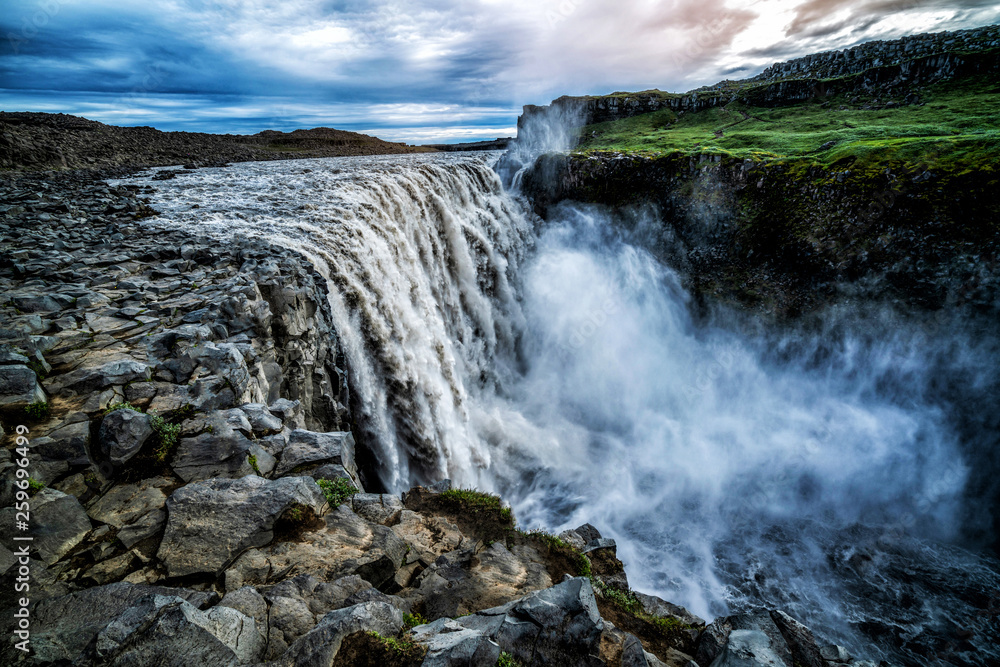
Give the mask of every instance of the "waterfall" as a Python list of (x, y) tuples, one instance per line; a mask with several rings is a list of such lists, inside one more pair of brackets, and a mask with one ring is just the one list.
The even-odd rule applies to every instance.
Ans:
[(165, 213), (151, 224), (186, 224), (222, 238), (235, 234), (269, 240), (304, 252), (329, 281), (331, 309), (348, 360), (356, 415), (374, 454), (381, 483), (394, 492), (449, 476), (459, 485), (503, 493), (523, 525), (557, 531), (589, 521), (616, 540), (634, 586), (681, 604), (708, 618), (761, 604), (781, 606), (829, 639), (864, 648), (875, 625), (883, 630), (869, 657), (896, 656), (901, 636), (961, 623), (980, 630), (990, 619), (977, 611), (972, 592), (954, 592), (930, 582), (965, 578), (968, 590), (998, 589), (997, 563), (954, 546), (966, 525), (985, 523), (964, 496), (973, 465), (952, 406), (996, 387), (988, 375), (996, 353), (957, 326), (941, 326), (931, 338), (903, 315), (878, 307), (862, 315), (837, 309), (825, 314), (828, 329), (772, 331), (751, 327), (735, 312), (707, 323), (693, 321), (681, 279), (599, 209), (565, 205), (544, 224), (502, 186), (491, 155), (450, 154), (253, 163), (189, 173), (158, 184), (154, 205)]

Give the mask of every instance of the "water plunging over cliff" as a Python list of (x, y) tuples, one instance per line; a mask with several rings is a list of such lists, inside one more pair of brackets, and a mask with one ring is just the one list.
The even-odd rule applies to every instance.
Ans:
[(301, 250), (331, 282), (330, 305), (350, 366), (358, 420), (375, 454), (380, 482), (393, 491), (448, 476), (461, 485), (502, 492), (523, 524), (555, 530), (589, 521), (616, 539), (635, 588), (650, 590), (708, 617), (758, 603), (781, 606), (828, 637), (865, 649), (858, 632), (883, 632), (880, 643), (887, 652), (924, 628), (960, 625), (979, 630), (990, 621), (970, 602), (975, 592), (997, 587), (996, 564), (945, 544), (976, 519), (963, 499), (970, 464), (944, 395), (932, 389), (944, 366), (972, 392), (990, 366), (982, 351), (945, 326), (931, 340), (892, 314), (874, 310), (864, 322), (850, 313), (829, 313), (830, 329), (817, 334), (760, 331), (735, 318), (712, 325), (692, 320), (680, 279), (594, 209), (566, 206), (544, 226), (502, 188), (488, 154), (335, 159), (247, 164), (188, 173), (159, 185), (154, 205), (165, 213), (151, 224), (189, 224), (218, 235), (253, 235)]

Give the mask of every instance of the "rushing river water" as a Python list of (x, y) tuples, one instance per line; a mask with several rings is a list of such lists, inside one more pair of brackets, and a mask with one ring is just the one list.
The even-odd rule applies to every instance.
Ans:
[(604, 214), (589, 207), (565, 205), (547, 222), (538, 221), (519, 198), (506, 193), (493, 169), (494, 153), (324, 159), (246, 164), (181, 173), (175, 180), (157, 182), (153, 205), (164, 213), (149, 225), (186, 225), (225, 239), (232, 235), (257, 237), (301, 250), (331, 282), (331, 310), (349, 362), (355, 414), (378, 461), (377, 476), (392, 492), (448, 476), (460, 485), (499, 492), (512, 503), (521, 524), (557, 531), (589, 521), (617, 541), (633, 587), (660, 595), (708, 618), (761, 604), (783, 608), (829, 640), (848, 645), (858, 654), (915, 665), (935, 662), (914, 655), (932, 649), (954, 664), (995, 664), (1000, 585), (997, 562), (968, 548), (970, 535), (988, 535), (989, 509), (968, 496), (977, 475), (976, 451), (996, 444), (997, 432), (976, 431), (962, 415), (975, 405), (995, 408), (995, 348), (948, 320), (928, 328), (884, 309), (829, 311), (815, 327), (773, 332), (736, 313), (720, 312), (709, 321), (692, 320), (680, 277)]

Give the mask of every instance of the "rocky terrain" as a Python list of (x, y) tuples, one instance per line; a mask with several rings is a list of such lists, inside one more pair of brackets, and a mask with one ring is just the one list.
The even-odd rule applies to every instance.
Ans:
[(117, 127), (70, 115), (21, 112), (0, 112), (0, 170), (34, 170), (162, 166), (184, 164), (204, 166), (235, 162), (298, 158), (423, 152), (429, 149), (388, 142), (362, 134), (327, 128), (317, 128), (286, 133), (269, 130), (253, 135), (225, 135), (183, 132), (162, 132), (151, 127)]
[[(582, 665), (708, 667), (870, 665), (837, 646), (820, 646), (810, 631), (777, 609), (706, 622), (661, 599), (631, 590), (613, 543), (588, 524), (557, 536), (519, 530), (509, 509), (495, 496), (452, 488), (447, 481), (401, 495), (379, 494), (376, 481), (365, 476), (364, 447), (351, 434), (350, 384), (327, 312), (325, 283), (299, 255), (280, 248), (247, 243), (224, 247), (180, 231), (148, 231), (141, 220), (152, 213), (137, 188), (111, 188), (92, 173), (63, 172), (5, 178), (0, 188), (0, 286), (0, 398), (4, 448), (0, 455), (0, 510), (5, 525), (0, 553), (3, 664), (146, 665)], [(31, 542), (16, 541), (17, 512), (29, 511)], [(30, 635), (17, 636), (17, 614), (28, 614)], [(31, 592), (15, 593), (15, 584), (28, 580)], [(16, 647), (30, 637), (30, 654)]]

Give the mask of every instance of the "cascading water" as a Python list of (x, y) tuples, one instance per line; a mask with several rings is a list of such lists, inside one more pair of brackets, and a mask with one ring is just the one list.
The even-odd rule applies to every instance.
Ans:
[[(998, 635), (988, 596), (1000, 588), (996, 562), (953, 546), (965, 526), (983, 524), (970, 510), (965, 491), (974, 461), (952, 406), (988, 390), (995, 354), (949, 325), (930, 338), (906, 319), (876, 308), (864, 317), (834, 310), (824, 318), (838, 326), (818, 331), (763, 331), (730, 314), (711, 323), (692, 321), (679, 277), (596, 209), (566, 205), (543, 225), (522, 202), (504, 192), (488, 154), (338, 159), (249, 164), (196, 171), (159, 184), (154, 205), (165, 212), (149, 224), (187, 224), (219, 236), (250, 235), (295, 248), (309, 257), (331, 282), (331, 308), (352, 370), (351, 386), (384, 486), (398, 492), (415, 483), (450, 477), (459, 484), (502, 492), (523, 524), (557, 530), (589, 521), (616, 540), (634, 585), (710, 617), (761, 604), (782, 607), (826, 637), (868, 654), (916, 665), (914, 636), (948, 637), (953, 625), (971, 629), (964, 664), (989, 664)], [(951, 394), (934, 389), (946, 375)]]

